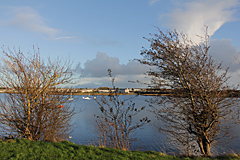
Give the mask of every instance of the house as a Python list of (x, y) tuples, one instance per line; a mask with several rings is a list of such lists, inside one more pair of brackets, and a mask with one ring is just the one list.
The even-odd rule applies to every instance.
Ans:
[(111, 91), (108, 89), (98, 89), (98, 92), (101, 93), (109, 93)]
[(88, 88), (80, 90), (84, 93), (85, 93), (93, 92), (93, 89), (89, 89)]
[(121, 88), (117, 91), (120, 93), (130, 93), (130, 89), (128, 88)]

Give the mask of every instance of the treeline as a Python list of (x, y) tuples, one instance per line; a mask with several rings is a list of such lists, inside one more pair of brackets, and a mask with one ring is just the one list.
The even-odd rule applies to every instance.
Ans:
[[(189, 95), (189, 90), (185, 89), (145, 89), (141, 91), (135, 91), (136, 94), (148, 96), (166, 96), (183, 97), (187, 97), (188, 93)], [(216, 92), (220, 95), (230, 98), (231, 97), (240, 97), (240, 90), (236, 90), (228, 89), (229, 90), (214, 91), (210, 91), (206, 94), (211, 95), (216, 95), (215, 91)], [(195, 90), (193, 90), (194, 93), (198, 93), (201, 91)]]

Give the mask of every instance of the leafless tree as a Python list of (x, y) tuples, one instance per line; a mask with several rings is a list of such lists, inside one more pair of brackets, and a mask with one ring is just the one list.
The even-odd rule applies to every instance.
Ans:
[(135, 107), (135, 103), (134, 103), (130, 100), (121, 100), (119, 97), (118, 89), (116, 88), (115, 87), (114, 83), (114, 79), (111, 75), (111, 70), (109, 69), (108, 71), (111, 78), (113, 87), (110, 91), (109, 96), (104, 96), (99, 100), (95, 99), (98, 104), (101, 112), (101, 115), (97, 115), (96, 118), (97, 117), (96, 123), (99, 142), (101, 147), (111, 147), (119, 149), (128, 150), (129, 150), (130, 144), (129, 144), (133, 139), (130, 134), (136, 130), (138, 128), (150, 122), (150, 121), (147, 117), (140, 119), (140, 121), (136, 123), (133, 123), (133, 117), (136, 115), (146, 107), (140, 107), (142, 108)]
[(75, 110), (70, 107), (67, 95), (54, 94), (57, 86), (71, 82), (72, 78), (72, 74), (70, 68), (72, 64), (68, 61), (63, 62), (60, 60), (52, 61), (48, 58), (47, 64), (42, 60), (39, 53), (39, 49), (33, 53), (24, 54), (19, 50), (5, 50), (3, 47), (3, 56), (4, 54), (3, 64), (0, 69), (1, 79), (1, 86), (7, 90), (5, 100), (1, 100), (0, 107), (0, 118), (2, 123), (5, 128), (5, 132), (9, 132), (16, 133), (16, 137), (26, 138), (30, 140), (43, 140), (56, 141), (66, 139), (68, 134), (71, 130), (71, 125), (70, 123)]
[[(229, 78), (227, 75), (228, 69), (224, 70), (222, 67), (221, 63), (217, 63), (209, 54), (208, 36), (206, 26), (206, 35), (201, 37), (204, 43), (196, 44), (189, 39), (185, 34), (174, 31), (169, 31), (165, 33), (158, 28), (159, 33), (155, 34), (150, 34), (151, 38), (144, 38), (150, 42), (150, 49), (143, 48), (141, 54), (144, 58), (137, 60), (141, 63), (157, 68), (150, 70), (147, 74), (152, 77), (152, 83), (155, 88), (163, 88), (161, 87), (172, 89), (172, 91), (168, 96), (158, 97), (149, 101), (156, 116), (164, 122), (164, 126), (159, 126), (160, 130), (165, 132), (184, 146), (189, 156), (195, 150), (199, 150), (203, 155), (210, 156), (212, 144), (222, 138), (225, 138), (230, 135), (228, 122), (234, 120), (237, 107), (236, 106), (236, 98), (232, 97), (232, 92), (235, 88), (229, 88), (227, 81)], [(190, 144), (198, 144), (194, 149)], [(159, 105), (162, 107), (155, 107)]]

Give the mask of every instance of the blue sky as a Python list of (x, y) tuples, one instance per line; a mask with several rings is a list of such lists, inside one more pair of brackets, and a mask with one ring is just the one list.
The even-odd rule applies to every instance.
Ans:
[(239, 55), (240, 47), (239, 34), (240, 22), (240, 0), (136, 0), (124, 0), (120, 1), (112, 0), (73, 0), (69, 1), (63, 0), (42, 1), (32, 0), (10, 0), (8, 1), (0, 1), (0, 45), (6, 48), (20, 47), (23, 52), (32, 51), (33, 45), (39, 47), (42, 58), (49, 57), (53, 59), (57, 57), (65, 59), (69, 57), (73, 62), (73, 68), (75, 68), (77, 80), (76, 87), (89, 87), (110, 86), (111, 84), (107, 75), (107, 69), (111, 68), (116, 78), (116, 86), (121, 87), (137, 87), (137, 84), (127, 83), (134, 80), (147, 81), (143, 74), (148, 68), (131, 61), (135, 58), (140, 58), (140, 53), (142, 46), (148, 47), (148, 42), (142, 37), (148, 37), (149, 33), (157, 33), (155, 26), (164, 31), (171, 29), (176, 29), (188, 34), (194, 41), (198, 42), (196, 35), (202, 35), (206, 24), (209, 28), (209, 33), (211, 37), (211, 53), (218, 62), (223, 61), (224, 65), (230, 66), (230, 73), (233, 77), (230, 82), (236, 83), (239, 78), (237, 76), (240, 67), (236, 61), (235, 57)]

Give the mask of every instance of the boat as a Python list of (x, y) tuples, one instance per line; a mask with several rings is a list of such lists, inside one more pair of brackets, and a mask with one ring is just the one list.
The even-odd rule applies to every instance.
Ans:
[(88, 97), (81, 97), (86, 100), (91, 100), (91, 98), (87, 96)]
[(86, 100), (91, 100), (90, 95), (90, 94), (89, 92), (89, 96), (85, 97), (81, 97)]

